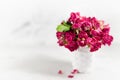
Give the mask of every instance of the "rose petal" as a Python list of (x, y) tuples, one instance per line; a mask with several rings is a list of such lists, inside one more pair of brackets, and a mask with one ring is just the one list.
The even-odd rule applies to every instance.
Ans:
[(76, 69), (75, 69), (70, 73), (75, 74), (79, 73), (80, 72)]
[(73, 78), (75, 76), (71, 75), (68, 75), (68, 78)]
[(59, 69), (58, 74), (63, 74), (62, 70), (60, 70)]

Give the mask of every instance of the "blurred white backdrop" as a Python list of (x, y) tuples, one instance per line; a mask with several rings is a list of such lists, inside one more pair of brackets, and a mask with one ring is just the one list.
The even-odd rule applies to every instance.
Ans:
[(119, 41), (119, 33), (120, 35), (119, 29), (120, 31), (119, 24), (120, 18), (119, 13), (120, 15), (119, 4), (119, 0), (99, 0), (101, 1), (95, 0), (89, 0), (91, 1), (85, 0), (70, 0), (72, 1), (64, 0), (49, 0), (7, 0), (0, 0), (0, 40), (1, 42), (16, 43), (22, 43), (24, 44), (37, 42), (40, 43), (54, 44), (56, 43), (55, 32), (56, 26), (63, 20), (68, 18), (71, 11), (76, 12), (78, 11), (81, 12), (81, 15), (90, 16), (94, 16), (98, 18), (98, 19), (102, 19), (106, 21), (106, 23), (109, 23), (111, 27), (111, 34), (114, 35), (114, 41)]
[[(102, 19), (106, 21), (105, 22), (110, 24), (111, 28), (111, 35), (115, 36), (114, 37), (113, 47), (109, 48), (105, 48), (106, 51), (102, 50), (104, 51), (102, 52), (111, 53), (110, 60), (111, 62), (113, 58), (112, 57), (115, 52), (118, 58), (112, 62), (117, 65), (119, 61), (115, 63), (115, 61), (119, 60), (119, 54), (117, 53), (120, 53), (119, 47), (120, 41), (119, 43), (120, 37), (120, 11), (119, 6), (120, 8), (120, 1), (118, 0), (0, 0), (0, 57), (0, 64), (0, 70), (3, 70), (3, 72), (0, 72), (0, 78), (2, 80), (13, 80), (18, 78), (16, 77), (14, 78), (15, 73), (17, 77), (18, 75), (23, 73), (21, 71), (17, 72), (12, 71), (10, 72), (5, 72), (6, 68), (7, 70), (13, 65), (14, 65), (24, 58), (32, 58), (32, 56), (38, 55), (44, 53), (49, 56), (50, 55), (54, 55), (54, 57), (58, 56), (58, 55), (62, 57), (61, 59), (66, 58), (68, 61), (69, 59), (67, 56), (71, 56), (68, 54), (66, 54), (66, 56), (67, 57), (63, 57), (64, 53), (68, 53), (70, 53), (64, 49), (58, 48), (56, 37), (55, 35), (56, 31), (56, 27), (61, 21), (66, 19), (68, 18), (70, 13), (73, 12), (79, 12), (82, 14), (80, 15), (89, 16), (94, 16), (98, 18), (98, 19)], [(20, 80), (42, 80), (44, 79), (49, 80), (43, 76), (32, 74), (28, 74), (24, 73), (25, 75), (26, 76), (22, 76)], [(116, 70), (114, 71), (117, 76), (119, 72), (115, 72), (115, 71), (119, 71), (118, 67), (120, 66), (117, 66)], [(90, 75), (90, 77), (85, 79), (86, 80), (94, 79), (92, 74), (92, 79)], [(102, 61), (106, 60), (104, 64), (108, 63), (106, 59), (103, 59)], [(27, 77), (30, 76), (33, 75), (34, 79)], [(9, 78), (5, 78), (5, 75), (9, 75)], [(46, 47), (49, 51), (44, 51), (45, 49)], [(120, 79), (115, 76), (115, 80)], [(62, 53), (60, 54), (53, 54), (55, 53)], [(105, 56), (103, 53), (101, 57)], [(81, 76), (83, 79), (84, 80), (84, 76)], [(113, 63), (109, 63), (111, 67), (111, 65)], [(33, 68), (37, 68), (34, 65)], [(108, 79), (108, 75), (107, 77), (104, 79)], [(53, 80), (53, 78), (53, 77), (49, 79)], [(96, 76), (95, 80), (98, 79)], [(107, 53), (107, 55), (105, 58), (109, 55)], [(113, 80), (114, 77), (110, 79)], [(99, 77), (101, 76), (95, 75)], [(54, 80), (58, 80), (56, 79), (58, 78), (54, 79)], [(52, 52), (51, 53), (51, 54), (48, 53)], [(41, 64), (38, 65), (41, 66)], [(114, 67), (116, 67), (115, 64)], [(106, 72), (109, 73), (109, 72), (110, 71)], [(10, 76), (12, 76), (14, 77), (10, 77)], [(37, 78), (34, 77), (37, 76)], [(111, 51), (108, 50), (113, 50)], [(115, 55), (114, 58), (116, 57)]]

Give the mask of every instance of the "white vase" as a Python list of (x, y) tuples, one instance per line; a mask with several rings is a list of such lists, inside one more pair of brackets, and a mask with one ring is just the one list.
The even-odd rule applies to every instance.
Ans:
[(76, 51), (75, 52), (74, 54), (73, 52), (73, 59), (72, 66), (73, 64), (73, 69), (77, 69), (81, 74), (82, 71), (82, 73), (90, 71), (92, 69), (92, 65), (93, 59), (92, 61), (93, 57), (93, 53), (90, 52), (88, 47), (82, 47), (84, 48), (80, 48)]

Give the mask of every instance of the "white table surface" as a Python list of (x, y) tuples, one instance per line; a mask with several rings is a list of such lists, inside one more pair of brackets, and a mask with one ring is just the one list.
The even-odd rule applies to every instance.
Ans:
[[(0, 52), (0, 80), (68, 80), (67, 75), (71, 72), (72, 68), (71, 61), (72, 57), (72, 53), (63, 48), (61, 48), (56, 45), (42, 45), (44, 46), (38, 45), (14, 45), (16, 44), (12, 45), (8, 44), (10, 45), (1, 45)], [(92, 71), (87, 73), (75, 75), (75, 77), (71, 80), (120, 80), (120, 48), (119, 50), (120, 45), (118, 43), (114, 43), (111, 47), (105, 47), (95, 54), (92, 54), (96, 56), (95, 57)], [(60, 75), (57, 73), (59, 69), (63, 70), (64, 74), (62, 75)]]

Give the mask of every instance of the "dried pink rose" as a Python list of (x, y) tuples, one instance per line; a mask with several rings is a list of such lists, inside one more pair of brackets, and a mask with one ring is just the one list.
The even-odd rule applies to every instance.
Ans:
[(80, 17), (80, 13), (79, 12), (73, 13), (75, 12), (72, 12), (69, 19), (68, 18), (68, 22), (74, 23), (78, 17), (79, 19)]
[(90, 46), (90, 52), (92, 52), (97, 51), (100, 47), (101, 49), (101, 44), (102, 43), (98, 42), (93, 44)]
[(113, 37), (111, 35), (105, 34), (103, 37), (102, 42), (104, 45), (107, 44), (110, 46), (112, 41), (113, 41)]
[(73, 29), (77, 29), (80, 28), (81, 24), (77, 23), (74, 23), (72, 26)]
[(91, 23), (87, 21), (83, 21), (85, 22), (82, 22), (81, 29), (84, 31), (90, 30), (91, 26)]
[(74, 41), (75, 37), (75, 33), (71, 32), (65, 32), (64, 36), (65, 40), (70, 41)]
[(59, 40), (62, 36), (64, 34), (62, 33), (64, 32), (56, 32), (56, 35)]
[(78, 38), (83, 39), (81, 38), (87, 39), (88, 37), (87, 33), (83, 31), (82, 31), (78, 34)]
[(82, 47), (86, 46), (87, 42), (86, 44), (86, 41), (88, 37), (87, 33), (83, 31), (81, 31), (78, 35), (78, 39), (77, 44)]
[(64, 40), (63, 39), (59, 39), (57, 43), (60, 45), (58, 46), (64, 46)]
[(78, 48), (78, 46), (76, 42), (74, 41), (68, 41), (68, 43), (64, 46), (67, 48), (71, 51), (77, 50)]
[(109, 34), (110, 29), (109, 25), (104, 25), (104, 28), (102, 30), (103, 33)]
[(92, 20), (90, 20), (93, 28), (95, 29), (100, 28), (100, 24), (98, 20), (94, 17), (92, 18), (90, 19)]
[(86, 41), (77, 41), (77, 44), (81, 47), (87, 46), (86, 45)]

